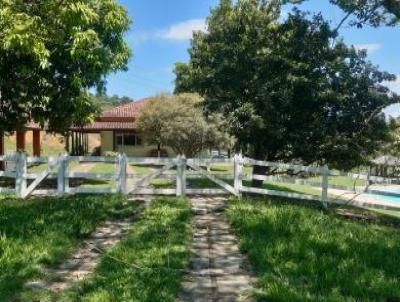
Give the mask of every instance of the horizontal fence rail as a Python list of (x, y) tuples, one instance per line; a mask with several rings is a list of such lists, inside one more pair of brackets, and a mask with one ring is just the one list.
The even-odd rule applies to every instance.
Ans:
[[(328, 189), (333, 189), (345, 192), (364, 193), (370, 183), (390, 184), (399, 179), (372, 176), (367, 174), (351, 173), (331, 170), (326, 166), (308, 166), (276, 162), (262, 161), (236, 155), (232, 158), (199, 158), (187, 159), (182, 156), (171, 158), (128, 157), (123, 154), (111, 157), (103, 156), (70, 156), (66, 154), (48, 157), (28, 157), (23, 153), (17, 153), (13, 155), (0, 156), (0, 161), (12, 163), (15, 168), (11, 171), (0, 171), (0, 178), (10, 180), (7, 186), (1, 186), (8, 181), (0, 182), (0, 194), (14, 194), (21, 198), (25, 198), (33, 194), (55, 195), (74, 194), (106, 194), (171, 195), (182, 196), (196, 194), (206, 194), (213, 195), (228, 194), (239, 196), (244, 193), (267, 195), (294, 199), (313, 200), (321, 202), (325, 208), (330, 203), (344, 203), (360, 206), (400, 210), (400, 206), (392, 206), (380, 203), (367, 203), (357, 200), (346, 201), (328, 195)], [(268, 182), (270, 184), (291, 184), (313, 188), (316, 193), (311, 194), (270, 187), (252, 187), (252, 181)], [(101, 163), (114, 165), (115, 172), (111, 173), (107, 171), (99, 173), (86, 172), (75, 169), (79, 165), (88, 163), (97, 164)], [(354, 180), (353, 186), (330, 183), (330, 177), (342, 176)], [(256, 166), (270, 167), (270, 175), (263, 175), (253, 174), (249, 170)], [(149, 184), (155, 179), (162, 179), (170, 182), (169, 186), (159, 187)], [(45, 165), (46, 169), (38, 173), (32, 173), (28, 167), (35, 165)], [(205, 179), (215, 187), (208, 187), (192, 185), (199, 181), (204, 181)], [(213, 165), (230, 166), (228, 170), (212, 170)], [(135, 171), (134, 167), (148, 167), (148, 172)], [(105, 182), (105, 187), (90, 185), (90, 182)], [(40, 188), (41, 184), (46, 182), (46, 188)], [(365, 186), (359, 185), (358, 181), (364, 182)], [(320, 178), (309, 179), (311, 176)]]

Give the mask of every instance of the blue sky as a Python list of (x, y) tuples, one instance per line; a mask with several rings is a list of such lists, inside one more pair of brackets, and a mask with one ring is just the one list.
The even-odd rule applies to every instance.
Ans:
[[(107, 88), (110, 95), (128, 96), (136, 100), (145, 97), (161, 92), (173, 92), (174, 83), (173, 67), (177, 61), (187, 62), (189, 57), (187, 51), (190, 46), (191, 31), (205, 28), (205, 18), (209, 15), (210, 9), (218, 4), (219, 0), (149, 0), (143, 1), (117, 0), (127, 8), (130, 15), (133, 20), (133, 25), (126, 38), (133, 50), (134, 54), (129, 64), (129, 71), (115, 74), (109, 76)], [(377, 29), (369, 27), (365, 27), (361, 29), (351, 28), (345, 25), (339, 33), (344, 37), (346, 43), (355, 45), (369, 50), (369, 57), (372, 62), (383, 69), (399, 76), (396, 82), (389, 84), (390, 88), (400, 93), (400, 27), (394, 28), (381, 27)], [(328, 0), (310, 0), (299, 7), (302, 9), (317, 12), (321, 11), (326, 19), (331, 20), (333, 26), (339, 23), (344, 14), (341, 10), (329, 4)], [(400, 106), (391, 107), (386, 112), (395, 116), (400, 115)], [(290, 11), (290, 7), (285, 7), (285, 11)]]

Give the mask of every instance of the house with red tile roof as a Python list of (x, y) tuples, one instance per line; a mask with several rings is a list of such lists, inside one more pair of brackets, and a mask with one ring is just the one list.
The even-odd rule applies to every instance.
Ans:
[[(105, 155), (110, 152), (115, 152), (124, 153), (130, 156), (136, 156), (140, 157), (145, 156), (157, 156), (158, 151), (158, 147), (145, 145), (143, 138), (137, 129), (137, 123), (141, 109), (148, 103), (150, 99), (145, 99), (128, 103), (104, 111), (98, 119), (93, 124), (85, 126), (83, 129), (75, 129), (79, 132), (90, 133), (100, 133), (101, 142), (100, 151), (101, 155)], [(163, 152), (165, 156), (166, 151)]]
[[(172, 150), (163, 148), (162, 150), (157, 146), (150, 146), (145, 144), (143, 138), (137, 129), (137, 123), (140, 111), (151, 99), (145, 99), (137, 101), (131, 102), (104, 111), (98, 119), (93, 123), (82, 128), (72, 128), (69, 136), (64, 138), (65, 148), (70, 154), (77, 155), (83, 155), (89, 153), (89, 134), (100, 134), (100, 154), (105, 155), (111, 152), (125, 153), (129, 156), (145, 157), (162, 155), (163, 156), (173, 155)], [(33, 156), (40, 156), (41, 144), (41, 132), (46, 131), (46, 127), (42, 127), (38, 124), (34, 123), (30, 123), (22, 130), (16, 132), (16, 150), (25, 150), (26, 144), (26, 135), (27, 131), (32, 131), (33, 143)], [(4, 154), (4, 135), (0, 134), (0, 156)], [(0, 171), (2, 166), (0, 161)]]

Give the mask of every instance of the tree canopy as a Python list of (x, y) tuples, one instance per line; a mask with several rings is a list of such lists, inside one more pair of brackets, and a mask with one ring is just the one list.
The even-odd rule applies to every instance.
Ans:
[(187, 157), (193, 157), (199, 154), (203, 150), (207, 148), (226, 148), (230, 141), (229, 136), (226, 130), (226, 126), (220, 114), (211, 114), (205, 117), (202, 107), (203, 100), (196, 94), (181, 94), (176, 96), (160, 95), (152, 98), (146, 106), (141, 111), (138, 122), (138, 129), (143, 135), (147, 143), (156, 145), (167, 146), (173, 149), (177, 154), (181, 154)]
[[(329, 2), (340, 7), (346, 14), (341, 23), (345, 22), (350, 16), (354, 16), (357, 18), (349, 23), (358, 27), (361, 27), (366, 24), (376, 27), (382, 24), (390, 26), (394, 26), (400, 24), (400, 1), (396, 0), (364, 0), (360, 1), (350, 0), (329, 0)], [(283, 0), (282, 3), (290, 3), (297, 4), (310, 0)]]
[(84, 1), (68, 0), (48, 0), (36, 1), (0, 0), (0, 131), (10, 131), (22, 129), (27, 122), (34, 121), (48, 126), (51, 130), (61, 132), (67, 129), (83, 112), (87, 112), (90, 100), (86, 96), (89, 88), (104, 89), (105, 77), (108, 73), (126, 68), (131, 52), (123, 37), (124, 33), (129, 29), (131, 21), (125, 9), (114, 0), (88, 0)]
[(366, 158), (374, 153), (382, 142), (389, 139), (388, 128), (382, 109), (391, 104), (399, 101), (399, 97), (393, 94), (381, 83), (395, 79), (394, 75), (381, 71), (366, 59), (366, 52), (345, 45), (340, 39), (333, 43), (338, 35), (320, 15), (310, 17), (296, 10), (284, 21), (279, 21), (279, 7), (264, 1), (242, 0), (234, 4), (229, 0), (222, 0), (219, 6), (214, 9), (208, 19), (208, 32), (195, 32), (190, 50), (190, 63), (176, 65), (176, 92), (197, 92), (205, 98), (205, 109), (209, 112), (219, 112), (228, 118), (231, 132), (237, 139), (238, 147), (251, 156), (260, 159), (289, 161), (298, 160), (308, 163), (315, 162), (326, 163), (338, 168), (350, 168), (365, 162)]

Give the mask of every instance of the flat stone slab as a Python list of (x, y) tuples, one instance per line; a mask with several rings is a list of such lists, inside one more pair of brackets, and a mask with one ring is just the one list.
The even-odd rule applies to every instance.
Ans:
[(183, 284), (183, 291), (178, 300), (182, 302), (210, 302), (219, 301), (223, 302), (246, 301), (252, 301), (250, 297), (253, 289), (252, 285), (253, 279), (249, 271), (246, 270), (249, 266), (244, 256), (240, 253), (235, 236), (231, 230), (229, 223), (221, 211), (226, 205), (226, 199), (222, 197), (209, 198), (205, 197), (196, 197), (191, 199), (193, 211), (196, 215), (194, 219), (193, 226), (194, 230), (193, 234), (192, 253), (190, 268), (185, 277)]

